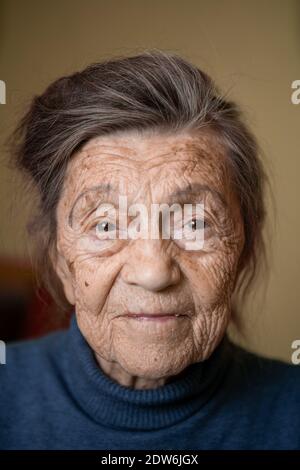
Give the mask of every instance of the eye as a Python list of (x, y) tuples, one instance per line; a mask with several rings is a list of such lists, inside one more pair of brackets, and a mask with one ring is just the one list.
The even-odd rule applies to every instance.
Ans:
[(108, 232), (112, 232), (116, 230), (116, 225), (106, 220), (105, 220), (96, 224), (95, 228), (96, 232), (96, 235), (103, 236), (103, 234), (107, 233)]
[(205, 220), (200, 218), (193, 218), (192, 220), (187, 223), (187, 225), (192, 231), (201, 230), (205, 229), (207, 226), (207, 224)]

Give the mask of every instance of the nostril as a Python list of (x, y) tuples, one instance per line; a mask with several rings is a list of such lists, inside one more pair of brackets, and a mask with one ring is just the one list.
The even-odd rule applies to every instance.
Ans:
[(169, 274), (167, 270), (162, 270), (159, 272), (154, 272), (156, 271), (150, 269), (146, 269), (142, 274), (141, 280), (144, 287), (145, 287), (150, 290), (161, 290), (167, 287), (171, 284), (171, 277), (170, 272)]
[(123, 268), (122, 275), (123, 281), (129, 284), (139, 285), (147, 290), (158, 291), (166, 288), (179, 282), (180, 278), (180, 271), (178, 266), (167, 263), (162, 263), (160, 259), (160, 262), (153, 261), (137, 265), (128, 264)]

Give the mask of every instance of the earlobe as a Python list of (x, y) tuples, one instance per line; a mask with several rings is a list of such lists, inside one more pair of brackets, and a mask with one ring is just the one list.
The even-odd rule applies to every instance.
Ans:
[(50, 251), (50, 256), (53, 267), (57, 275), (61, 281), (63, 285), (65, 295), (68, 301), (71, 305), (75, 305), (75, 295), (72, 280), (72, 275), (70, 271), (69, 267), (64, 257), (60, 254), (58, 249), (55, 254)]

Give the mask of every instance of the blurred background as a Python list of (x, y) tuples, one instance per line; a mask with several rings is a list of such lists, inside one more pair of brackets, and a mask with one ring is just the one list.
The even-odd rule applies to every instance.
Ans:
[(269, 283), (261, 276), (251, 298), (243, 307), (242, 315), (248, 331), (247, 338), (236, 338), (250, 349), (265, 355), (290, 361), (292, 341), (300, 338), (300, 254), (299, 187), (298, 176), (300, 172), (300, 106), (291, 103), (292, 81), (300, 79), (300, 0), (294, 0), (131, 0), (54, 0), (50, 1), (26, 0), (0, 0), (0, 79), (6, 83), (6, 104), (0, 104), (0, 208), (1, 226), (0, 249), (0, 339), (8, 341), (39, 336), (51, 329), (66, 326), (67, 320), (56, 320), (56, 309), (46, 292), (35, 291), (35, 275), (31, 266), (25, 227), (29, 211), (19, 176), (8, 166), (4, 143), (34, 95), (43, 92), (47, 85), (55, 79), (83, 68), (90, 63), (118, 55), (132, 55), (149, 48), (158, 48), (179, 53), (211, 75), (219, 87), (239, 103), (263, 150), (263, 158), (271, 179), (276, 209), (275, 214), (268, 196), (269, 215), (267, 241), (271, 257)]

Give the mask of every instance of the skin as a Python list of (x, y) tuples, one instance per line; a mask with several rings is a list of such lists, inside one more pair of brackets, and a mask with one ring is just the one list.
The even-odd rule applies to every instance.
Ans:
[[(238, 200), (233, 191), (227, 161), (226, 149), (218, 137), (210, 130), (198, 132), (165, 133), (151, 132), (127, 132), (91, 139), (69, 162), (62, 192), (57, 209), (57, 255), (54, 260), (55, 268), (63, 284), (66, 296), (75, 309), (79, 328), (91, 347), (102, 370), (113, 380), (124, 386), (140, 389), (156, 388), (170, 382), (190, 364), (207, 359), (221, 341), (230, 320), (231, 299), (237, 276), (237, 266), (244, 242), (244, 233)], [(93, 211), (99, 202), (112, 202), (120, 194), (128, 196), (129, 203), (138, 202), (150, 207), (151, 203), (187, 203), (204, 203), (205, 210), (204, 247), (199, 250), (186, 250), (183, 241), (156, 239), (99, 240), (94, 227), (100, 221)], [(124, 315), (128, 313), (178, 313), (165, 322), (138, 320)], [(104, 189), (109, 183), (117, 192), (105, 193)], [(181, 190), (196, 187), (193, 192)], [(177, 191), (178, 199), (173, 199)]]

